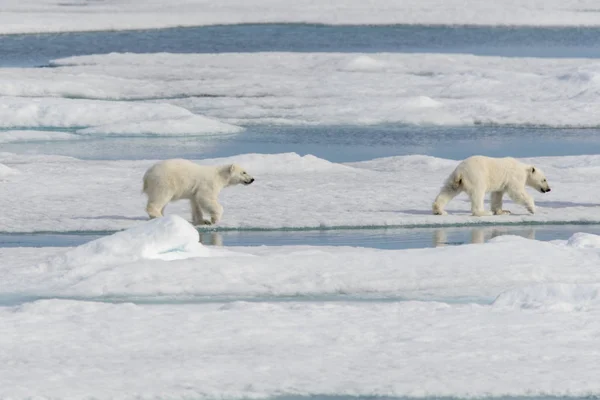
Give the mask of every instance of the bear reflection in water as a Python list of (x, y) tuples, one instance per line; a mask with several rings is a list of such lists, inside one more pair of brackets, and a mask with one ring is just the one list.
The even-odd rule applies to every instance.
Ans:
[(471, 229), (470, 236), (468, 241), (454, 241), (448, 239), (448, 229), (434, 229), (432, 247), (438, 247), (451, 245), (474, 244), (484, 243), (496, 237), (504, 235), (515, 235), (534, 240), (536, 239), (536, 232), (535, 228), (516, 229), (509, 227), (477, 227)]

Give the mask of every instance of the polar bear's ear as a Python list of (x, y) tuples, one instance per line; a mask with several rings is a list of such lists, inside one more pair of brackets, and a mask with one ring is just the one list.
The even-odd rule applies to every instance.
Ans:
[(535, 167), (532, 166), (530, 171), (532, 174), (535, 173)]
[(229, 171), (232, 175), (236, 169), (236, 165), (235, 164), (231, 164), (229, 167)]

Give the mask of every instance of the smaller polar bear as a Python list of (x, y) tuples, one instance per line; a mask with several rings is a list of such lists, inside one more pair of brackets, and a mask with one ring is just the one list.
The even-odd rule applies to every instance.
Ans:
[[(202, 166), (187, 160), (179, 159), (172, 159), (156, 163), (145, 172), (143, 179), (143, 191), (148, 197), (146, 210), (150, 218), (162, 217), (164, 209), (169, 202), (184, 199), (190, 200), (194, 225), (206, 225), (215, 224), (222, 218), (223, 208), (218, 202), (218, 195), (223, 188), (238, 184), (250, 185), (255, 179), (239, 166), (234, 164), (219, 166)], [(210, 221), (203, 220), (205, 212), (210, 217)]]
[[(502, 198), (505, 193), (515, 202), (524, 206), (531, 214), (535, 213), (535, 206), (533, 198), (526, 191), (524, 186), (529, 186), (543, 193), (550, 192), (550, 187), (544, 174), (540, 169), (533, 166), (524, 164), (513, 158), (494, 158), (482, 156), (472, 156), (461, 162), (446, 180), (432, 207), (433, 215), (446, 215), (444, 208), (447, 203), (463, 191), (469, 195), (471, 202), (471, 208), (473, 216), (484, 216), (510, 214), (510, 211), (502, 209)], [(491, 212), (484, 210), (484, 197), (487, 192), (491, 192)]]

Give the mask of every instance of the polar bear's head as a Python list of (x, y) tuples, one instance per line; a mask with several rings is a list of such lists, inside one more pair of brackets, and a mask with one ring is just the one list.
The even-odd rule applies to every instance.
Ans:
[(228, 179), (229, 185), (233, 185), (240, 184), (248, 185), (252, 183), (255, 179), (250, 175), (240, 166), (236, 164), (232, 164), (227, 167), (228, 175)]
[(548, 183), (544, 173), (540, 169), (533, 166), (529, 166), (527, 172), (527, 185), (537, 190), (542, 193), (550, 192), (551, 190)]

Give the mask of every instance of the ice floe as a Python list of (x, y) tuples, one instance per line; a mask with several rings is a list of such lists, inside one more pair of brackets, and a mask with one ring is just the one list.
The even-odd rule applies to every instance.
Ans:
[[(74, 57), (53, 61), (55, 68), (39, 71), (24, 69), (5, 69), (0, 72), (0, 94), (15, 96), (49, 96), (112, 100), (118, 99), (167, 103), (234, 125), (257, 125), (284, 124), (288, 125), (407, 124), (448, 126), (467, 125), (492, 125), (566, 127), (600, 127), (600, 118), (595, 110), (600, 90), (598, 61), (591, 59), (505, 58), (454, 54), (338, 53), (268, 53), (187, 54), (114, 54)], [(102, 91), (97, 88), (98, 79), (107, 81)], [(73, 79), (78, 85), (68, 84)]]
[[(470, 202), (466, 195), (460, 195), (447, 206), (449, 216), (434, 216), (431, 212), (431, 205), (441, 185), (459, 161), (417, 155), (392, 157), (362, 162), (337, 164), (309, 155), (303, 156), (293, 153), (278, 154), (250, 154), (218, 159), (197, 160), (205, 164), (224, 164), (234, 162), (241, 164), (256, 178), (255, 184), (244, 188), (233, 188), (220, 194), (225, 213), (217, 228), (240, 229), (322, 228), (396, 226), (453, 226), (487, 224), (561, 223), (585, 223), (600, 222), (597, 181), (600, 177), (600, 156), (547, 157), (522, 159), (545, 170), (553, 191), (546, 194), (530, 191), (537, 204), (536, 214), (532, 215), (506, 198), (506, 207), (514, 214), (504, 216), (476, 217), (470, 216)], [(146, 169), (153, 164), (153, 160), (129, 161), (85, 161), (67, 157), (0, 153), (0, 163), (20, 171), (2, 186), (11, 196), (0, 197), (0, 206), (4, 211), (0, 216), (0, 232), (64, 231), (94, 231), (117, 230), (130, 227), (148, 218), (145, 212), (146, 197), (141, 193), (141, 179)], [(181, 201), (167, 206), (166, 215), (175, 214), (190, 220), (189, 202)]]

